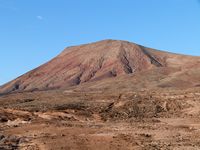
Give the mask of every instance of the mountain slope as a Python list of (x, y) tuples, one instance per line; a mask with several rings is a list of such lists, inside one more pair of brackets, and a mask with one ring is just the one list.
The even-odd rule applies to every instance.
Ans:
[[(121, 76), (129, 74), (134, 74), (146, 71), (147, 70), (156, 70), (156, 68), (174, 68), (179, 70), (183, 72), (188, 69), (199, 67), (200, 62), (198, 57), (187, 56), (174, 54), (169, 53), (155, 50), (148, 48), (132, 43), (124, 41), (110, 40), (106, 40), (102, 41), (89, 44), (83, 45), (66, 48), (62, 53), (50, 61), (43, 65), (10, 82), (0, 87), (0, 93), (7, 93), (17, 91), (45, 90), (52, 89), (62, 89), (76, 85), (79, 85), (84, 83), (98, 81), (98, 83), (106, 79), (115, 78), (117, 79)], [(148, 78), (148, 74), (144, 75)]]

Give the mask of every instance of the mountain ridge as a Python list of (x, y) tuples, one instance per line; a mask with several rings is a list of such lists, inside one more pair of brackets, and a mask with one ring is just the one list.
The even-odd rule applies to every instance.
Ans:
[(191, 68), (190, 64), (199, 66), (199, 57), (189, 56), (177, 54), (170, 53), (149, 48), (133, 43), (127, 41), (117, 40), (105, 40), (87, 44), (77, 46), (73, 46), (66, 48), (58, 55), (54, 58), (48, 62), (27, 73), (4, 85), (0, 87), (0, 93), (6, 93), (24, 91), (44, 90), (57, 89), (64, 89), (64, 88), (78, 85), (89, 82), (100, 81), (109, 78), (114, 78), (122, 75), (131, 74), (142, 71), (162, 67), (180, 67), (183, 69)]

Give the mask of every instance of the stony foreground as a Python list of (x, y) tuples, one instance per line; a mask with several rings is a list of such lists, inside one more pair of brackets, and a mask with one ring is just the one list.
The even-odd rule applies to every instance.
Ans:
[(115, 93), (105, 93), (99, 92), (89, 93), (69, 91), (48, 91), (20, 93), (5, 95), (0, 97), (0, 150), (18, 149), (27, 150), (57, 150), (61, 149), (66, 150), (70, 149), (85, 150), (91, 149), (108, 150), (124, 150), (169, 150), (174, 149), (180, 150), (184, 149), (193, 150), (200, 149), (200, 93), (198, 87), (197, 89), (185, 90), (153, 90), (149, 91), (143, 90), (137, 92)]

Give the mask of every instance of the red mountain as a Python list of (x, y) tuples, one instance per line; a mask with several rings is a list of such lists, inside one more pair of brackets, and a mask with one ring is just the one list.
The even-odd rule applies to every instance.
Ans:
[[(176, 75), (177, 76), (182, 73), (183, 75), (187, 74), (187, 71), (196, 68), (194, 73), (191, 75), (199, 77), (197, 72), (200, 65), (200, 58), (198, 57), (187, 56), (175, 54), (159, 51), (141, 46), (136, 44), (125, 41), (111, 40), (106, 40), (98, 42), (66, 48), (62, 53), (50, 61), (43, 65), (29, 72), (6, 84), (0, 87), (0, 93), (7, 93), (17, 91), (45, 90), (52, 89), (62, 89), (73, 86), (89, 82), (91, 84), (99, 83), (105, 79), (114, 78), (118, 79), (118, 77), (128, 74), (138, 74), (138, 73), (150, 70), (156, 70), (156, 68), (170, 68), (170, 75), (167, 77), (171, 77), (177, 79)], [(186, 76), (184, 80), (189, 80)], [(144, 75), (148, 78), (148, 74)], [(128, 82), (125, 77), (126, 82)], [(173, 79), (169, 79), (170, 81)]]

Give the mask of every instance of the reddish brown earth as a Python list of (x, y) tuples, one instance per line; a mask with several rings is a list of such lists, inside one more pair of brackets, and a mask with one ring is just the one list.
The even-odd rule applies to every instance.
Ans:
[[(187, 86), (191, 86), (200, 85), (198, 78), (200, 70), (199, 68), (200, 64), (200, 60), (199, 57), (195, 57), (173, 54), (146, 48), (142, 46), (128, 42), (124, 41), (110, 40), (106, 40), (94, 43), (78, 46), (71, 47), (67, 48), (59, 55), (47, 63), (37, 68), (14, 80), (5, 85), (0, 88), (0, 93), (6, 93), (16, 91), (46, 90), (51, 89), (63, 89), (75, 85), (91, 82), (100, 81), (100, 83), (105, 79), (114, 78), (129, 74), (133, 75), (140, 72), (143, 72), (143, 76), (150, 78), (148, 74), (156, 73), (165, 68), (165, 74), (160, 76), (168, 75), (160, 84), (160, 86), (169, 86), (174, 83), (178, 85), (183, 83)], [(188, 82), (189, 76), (192, 76), (192, 80)], [(182, 75), (181, 79), (178, 78)], [(124, 78), (128, 78), (126, 75)], [(91, 83), (93, 85), (97, 84)], [(123, 80), (127, 81), (126, 79)]]
[(101, 150), (172, 150), (200, 150), (200, 57), (195, 57), (169, 53), (148, 48), (125, 41), (106, 40), (100, 42), (67, 48), (59, 55), (47, 63), (0, 87), (0, 150), (62, 150), (77, 150), (81, 149), (86, 150), (94, 149)]

